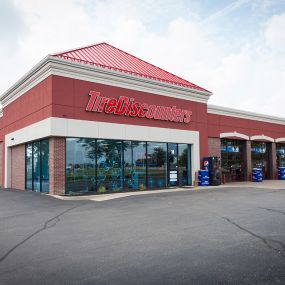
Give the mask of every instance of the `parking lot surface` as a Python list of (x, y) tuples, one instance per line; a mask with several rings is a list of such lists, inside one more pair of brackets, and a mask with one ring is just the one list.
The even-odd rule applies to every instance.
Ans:
[(99, 202), (85, 200), (65, 201), (37, 193), (12, 190), (0, 190), (0, 284), (129, 284), (285, 284), (285, 190), (224, 187), (208, 190), (186, 191), (133, 196)]

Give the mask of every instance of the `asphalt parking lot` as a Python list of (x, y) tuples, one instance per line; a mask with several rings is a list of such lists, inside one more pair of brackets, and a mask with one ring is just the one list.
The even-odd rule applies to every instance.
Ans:
[(134, 196), (102, 202), (86, 201), (64, 201), (48, 196), (30, 192), (0, 190), (0, 284), (125, 284), (285, 284), (285, 190), (244, 188), (222, 188), (213, 190), (189, 191), (174, 193), (155, 193), (148, 195)]

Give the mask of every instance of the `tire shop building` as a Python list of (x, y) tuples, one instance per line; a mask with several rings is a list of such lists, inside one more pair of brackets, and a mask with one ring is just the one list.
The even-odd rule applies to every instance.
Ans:
[(193, 185), (197, 171), (201, 168), (203, 157), (216, 156), (221, 158), (221, 169), (226, 181), (243, 181), (250, 180), (253, 166), (262, 168), (265, 179), (277, 179), (277, 168), (285, 165), (285, 119), (227, 108), (208, 105), (208, 100), (212, 93), (205, 89), (114, 47), (106, 42), (49, 55), (40, 62), (0, 97), (2, 106), (0, 122), (0, 184), (5, 188), (27, 189), (39, 192), (54, 194), (71, 194), (75, 192), (113, 192), (125, 190), (139, 190), (164, 188), (170, 186), (182, 186)]

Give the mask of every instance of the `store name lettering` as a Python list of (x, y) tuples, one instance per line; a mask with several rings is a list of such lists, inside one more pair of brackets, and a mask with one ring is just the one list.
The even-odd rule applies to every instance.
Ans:
[(142, 103), (137, 101), (133, 98), (131, 98), (124, 96), (120, 96), (118, 99), (114, 98), (109, 98), (101, 96), (99, 92), (94, 91), (90, 91), (89, 94), (90, 97), (86, 107), (86, 111), (93, 112), (119, 115), (151, 119), (174, 122), (179, 123), (191, 123), (192, 111), (176, 108), (176, 106), (168, 107), (158, 105)]

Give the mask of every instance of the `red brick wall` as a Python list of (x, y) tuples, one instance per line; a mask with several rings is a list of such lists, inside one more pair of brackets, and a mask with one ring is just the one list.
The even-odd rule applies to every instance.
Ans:
[(58, 195), (65, 194), (65, 138), (53, 137), (49, 139), (49, 170), (50, 190), (50, 194)]
[(17, 189), (24, 190), (25, 188), (25, 145), (21, 145), (13, 147), (12, 146), (11, 153), (11, 187)]
[(276, 143), (271, 143), (270, 156), (270, 164), (272, 171), (271, 175), (271, 179), (278, 179), (277, 161), (276, 148)]
[(220, 138), (208, 138), (208, 156), (214, 156), (221, 157), (221, 145)]
[(246, 157), (245, 161), (246, 165), (246, 179), (247, 181), (251, 181), (252, 179), (252, 169), (251, 152), (251, 141), (246, 141)]

